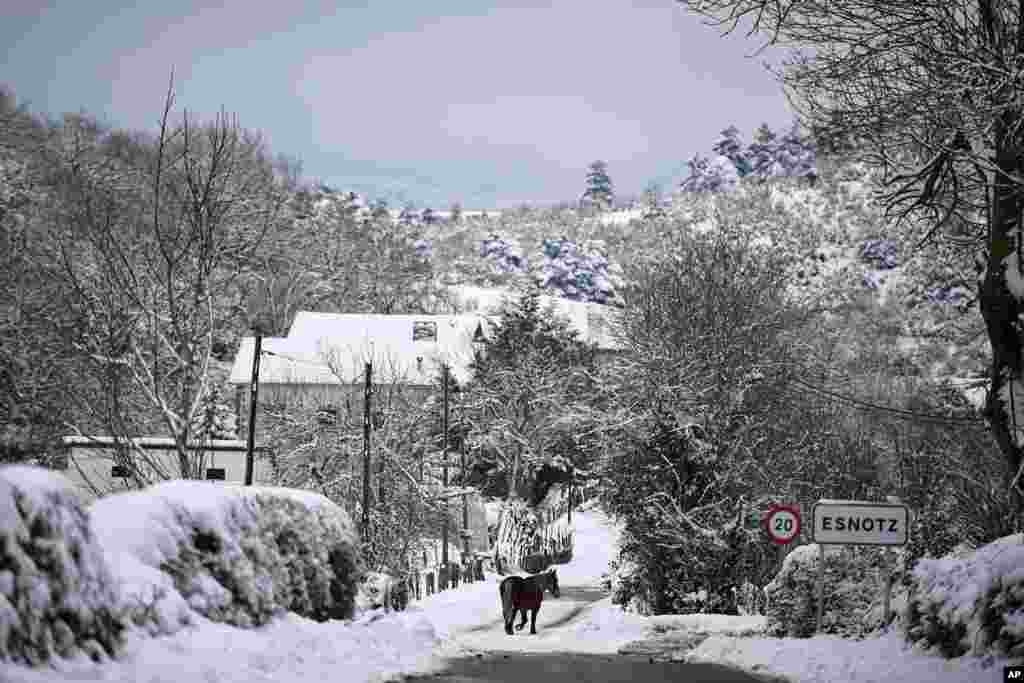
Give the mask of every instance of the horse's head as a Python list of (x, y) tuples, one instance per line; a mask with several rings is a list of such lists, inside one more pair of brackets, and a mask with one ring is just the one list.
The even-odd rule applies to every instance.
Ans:
[(560, 598), (560, 593), (557, 574), (555, 570), (551, 569), (548, 573), (549, 577), (549, 588), (552, 594), (556, 598)]

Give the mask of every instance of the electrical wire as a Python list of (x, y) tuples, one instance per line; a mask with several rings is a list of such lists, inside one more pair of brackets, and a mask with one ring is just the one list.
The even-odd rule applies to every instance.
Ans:
[(795, 384), (821, 395), (859, 407), (863, 409), (889, 413), (902, 419), (913, 419), (951, 424), (984, 424), (985, 420), (981, 417), (971, 418), (959, 418), (934, 414), (921, 413), (891, 406), (879, 405), (850, 396), (843, 395), (825, 388), (816, 386), (794, 377), (790, 380)]

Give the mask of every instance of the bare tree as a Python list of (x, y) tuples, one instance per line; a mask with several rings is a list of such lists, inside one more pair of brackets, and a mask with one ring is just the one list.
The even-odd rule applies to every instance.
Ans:
[(980, 249), (979, 301), (992, 350), (987, 419), (1010, 468), (1011, 484), (1024, 510), (1024, 359), (1021, 352), (1024, 334), (1019, 317), (1024, 301), (1024, 263), (1020, 233), (1024, 194), (1024, 105), (1021, 98), (1021, 59), (1024, 55), (1024, 2), (1005, 0), (958, 0), (935, 2), (859, 0), (837, 3), (820, 0), (682, 0), (685, 6), (731, 32), (744, 23), (751, 34), (769, 33), (768, 43), (796, 48), (776, 72), (806, 125), (826, 136), (852, 139), (883, 172), (882, 198), (896, 224), (917, 219), (919, 244), (934, 238), (956, 240), (964, 249)]
[(72, 426), (81, 431), (100, 425), (116, 438), (158, 434), (173, 438), (177, 457), (175, 468), (149, 459), (145, 468), (139, 466), (146, 455), (136, 448), (133, 456), (123, 454), (139, 484), (166, 477), (201, 477), (202, 457), (191, 448), (203, 420), (204, 402), (211, 396), (210, 365), (215, 332), (222, 326), (230, 303), (227, 297), (244, 264), (278, 214), (283, 194), (258, 138), (240, 128), (236, 121), (222, 112), (210, 124), (198, 125), (186, 110), (178, 125), (169, 121), (174, 101), (172, 76), (155, 140), (130, 164), (103, 152), (98, 142), (102, 136), (70, 120), (65, 126), (58, 161), (64, 206), (53, 229), (71, 310), (76, 314), (80, 333), (74, 343), (80, 355), (89, 360), (96, 394), (80, 396), (79, 407), (93, 418), (78, 419)]

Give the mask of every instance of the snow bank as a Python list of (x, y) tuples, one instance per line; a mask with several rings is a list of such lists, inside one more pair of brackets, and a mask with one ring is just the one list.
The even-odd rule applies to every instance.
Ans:
[(905, 617), (906, 638), (924, 647), (933, 647), (947, 657), (990, 654), (1009, 657), (1024, 658), (1024, 534), (1017, 534), (999, 539), (970, 553), (951, 554), (939, 559), (921, 559), (912, 571), (914, 587)]
[(72, 483), (61, 475), (41, 468), (22, 466), (0, 467), (0, 659), (34, 666), (47, 662), (56, 656), (69, 657), (81, 652), (97, 660), (116, 655), (122, 644), (121, 636), (124, 626), (116, 609), (112, 577), (102, 552), (89, 526), (86, 513)]
[(928, 655), (910, 646), (897, 634), (893, 632), (881, 637), (858, 641), (831, 636), (821, 636), (805, 639), (748, 638), (712, 635), (682, 659), (689, 662), (710, 662), (737, 667), (756, 674), (781, 676), (790, 681), (804, 683), (919, 683), (923, 681), (934, 683), (973, 683), (1002, 680), (1001, 667), (1010, 663), (1004, 660), (964, 657), (957, 660), (948, 660)]
[[(835, 546), (826, 548), (825, 563), (824, 605), (822, 619), (822, 632), (850, 637), (862, 637), (883, 627), (882, 591), (885, 571), (891, 572), (895, 592), (897, 585), (895, 571), (901, 564), (900, 551), (868, 546)], [(778, 574), (764, 589), (768, 601), (766, 630), (770, 635), (808, 638), (815, 632), (817, 608), (817, 580), (819, 568), (819, 548), (817, 544), (807, 544), (795, 548), (786, 558)], [(892, 603), (893, 608), (899, 607), (901, 600), (898, 593)]]

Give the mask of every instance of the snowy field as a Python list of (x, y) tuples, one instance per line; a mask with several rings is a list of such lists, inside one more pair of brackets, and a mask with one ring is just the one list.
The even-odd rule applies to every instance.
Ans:
[[(250, 631), (196, 619), (196, 624), (169, 637), (130, 636), (126, 655), (119, 661), (95, 664), (85, 658), (61, 661), (56, 668), (35, 670), (0, 664), (0, 682), (34, 683), (102, 681), (114, 683), (270, 682), (343, 681), (350, 682), (392, 680), (405, 674), (434, 672), (444, 668), (446, 659), (486, 651), (613, 653), (634, 641), (658, 642), (663, 654), (677, 660), (716, 662), (802, 682), (973, 683), (1002, 680), (1002, 662), (967, 657), (951, 661), (909, 650), (896, 635), (858, 642), (829, 637), (805, 639), (773, 639), (731, 634), (760, 631), (765, 618), (704, 615), (645, 617), (624, 613), (600, 592), (600, 579), (615, 551), (617, 531), (599, 511), (591, 507), (575, 514), (576, 554), (572, 563), (558, 567), (562, 598), (546, 597), (534, 637), (525, 630), (509, 637), (502, 630), (497, 576), (431, 596), (400, 613), (369, 612), (350, 622), (317, 623), (294, 615)], [(697, 648), (689, 652), (680, 644), (697, 633), (707, 636)]]

